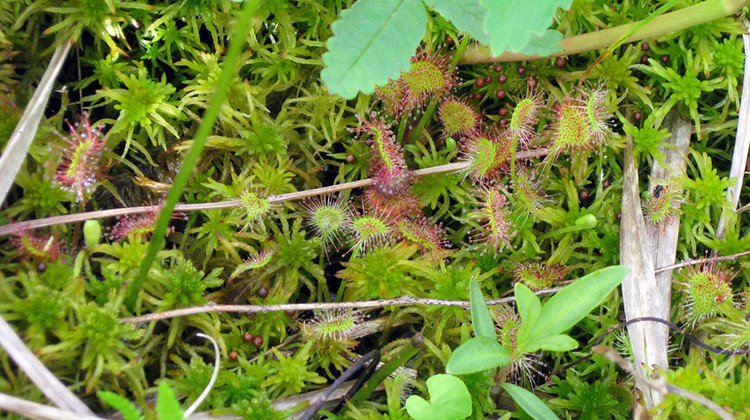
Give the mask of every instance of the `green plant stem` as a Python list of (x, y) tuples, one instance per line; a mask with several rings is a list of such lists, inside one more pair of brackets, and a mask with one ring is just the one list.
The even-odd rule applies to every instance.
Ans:
[[(468, 64), (533, 60), (570, 55), (595, 50), (607, 48), (616, 42), (635, 27), (642, 25), (641, 21), (602, 30), (579, 35), (564, 39), (558, 44), (563, 50), (545, 56), (506, 52), (496, 57), (491, 56), (489, 47), (482, 45), (478, 45), (467, 50), (462, 57), (458, 64)], [(748, 4), (750, 0), (709, 0), (704, 2), (656, 17), (629, 36), (623, 41), (626, 43), (655, 38), (659, 36), (711, 21), (735, 13)]]
[[(26, 230), (96, 219), (116, 217), (127, 215), (149, 213), (159, 211), (159, 206), (137, 206), (132, 207), (94, 211), (84, 213), (70, 214), (8, 224), (0, 227), (0, 236), (12, 234)], [(329, 186), (290, 193), (270, 196), (265, 198), (272, 204), (299, 200), (320, 195), (330, 194), (351, 189), (371, 186), (373, 182), (370, 178)], [(189, 204), (178, 204), (174, 206), (174, 211), (185, 212), (237, 208), (242, 206), (241, 200), (227, 200), (229, 201)], [(457, 162), (416, 170), (412, 173), (417, 177), (464, 170), (469, 164), (466, 162)], [(547, 154), (547, 149), (539, 149), (529, 152), (521, 152), (517, 154), (517, 159), (524, 159), (543, 156)]]
[(253, 17), (260, 5), (260, 0), (249, 0), (244, 3), (232, 35), (230, 44), (222, 68), (211, 103), (205, 112), (192, 144), (185, 157), (179, 171), (174, 180), (154, 227), (154, 231), (138, 273), (128, 286), (126, 292), (125, 304), (131, 311), (134, 307), (137, 297), (144, 281), (159, 250), (164, 246), (166, 230), (170, 222), (172, 213), (201, 154), (207, 138), (211, 132), (220, 111), (221, 106), (228, 94), (230, 85), (235, 73), (239, 56), (252, 25)]

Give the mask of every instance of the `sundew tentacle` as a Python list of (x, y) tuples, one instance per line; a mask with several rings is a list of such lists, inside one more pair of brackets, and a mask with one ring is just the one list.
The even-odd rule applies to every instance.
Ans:
[(484, 243), (488, 246), (483, 252), (490, 250), (497, 253), (510, 246), (510, 242), (516, 233), (514, 224), (511, 218), (511, 212), (507, 204), (507, 200), (504, 193), (500, 188), (496, 187), (482, 188), (475, 194), (477, 209), (473, 210), (469, 213), (469, 219), (477, 222), (480, 225), (472, 231), (471, 238), (472, 242), (476, 244)]
[(422, 216), (414, 219), (408, 218), (402, 218), (396, 223), (396, 227), (400, 240), (413, 244), (418, 246), (422, 254), (426, 255), (432, 259), (437, 260), (444, 258), (447, 254), (451, 243), (447, 240), (445, 232), (440, 225), (434, 223), (426, 217)]
[(303, 206), (307, 215), (307, 225), (313, 229), (315, 236), (319, 237), (326, 244), (331, 244), (335, 245), (341, 242), (341, 238), (348, 229), (351, 219), (351, 215), (352, 211), (347, 202), (340, 197), (335, 198), (329, 194), (325, 196), (312, 198), (304, 203)]
[(451, 97), (441, 102), (437, 110), (443, 129), (442, 134), (443, 138), (454, 137), (461, 137), (466, 136), (478, 128), (481, 120), (480, 115), (477, 111), (464, 100), (455, 97)]

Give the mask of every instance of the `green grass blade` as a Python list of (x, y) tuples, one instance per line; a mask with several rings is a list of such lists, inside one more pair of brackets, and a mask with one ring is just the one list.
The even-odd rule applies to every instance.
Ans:
[(174, 208), (180, 198), (195, 165), (217, 118), (222, 104), (227, 96), (231, 82), (236, 70), (238, 58), (252, 23), (252, 19), (260, 4), (260, 0), (248, 0), (244, 4), (233, 32), (228, 50), (212, 101), (205, 112), (192, 144), (185, 157), (180, 170), (174, 180), (155, 225), (152, 237), (149, 243), (147, 251), (139, 270), (132, 282), (128, 286), (125, 303), (132, 310), (145, 279), (158, 252), (164, 245), (166, 230), (170, 221)]

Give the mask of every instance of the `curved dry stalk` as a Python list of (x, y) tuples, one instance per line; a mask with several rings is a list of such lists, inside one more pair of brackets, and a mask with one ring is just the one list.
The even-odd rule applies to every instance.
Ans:
[(631, 363), (620, 356), (618, 352), (607, 346), (595, 346), (592, 350), (592, 352), (604, 355), (607, 359), (616, 364), (625, 371), (632, 375), (642, 384), (649, 388), (664, 394), (670, 393), (700, 404), (704, 406), (712, 411), (723, 420), (734, 420), (733, 416), (716, 403), (702, 395), (671, 384), (663, 377), (653, 374), (648, 378), (638, 369)]
[[(50, 217), (27, 221), (13, 223), (0, 227), (0, 236), (13, 234), (21, 231), (64, 224), (136, 214), (141, 214), (159, 211), (159, 206), (151, 205), (94, 211)], [(374, 181), (370, 178), (324, 187), (265, 197), (271, 203), (277, 203), (300, 200), (306, 198), (357, 188), (370, 187)], [(189, 204), (176, 204), (174, 212), (187, 212), (234, 208), (238, 208), (242, 206), (241, 200), (230, 200), (220, 202)], [(463, 170), (470, 164), (466, 162), (457, 162), (416, 170), (412, 173), (417, 177)], [(539, 149), (533, 151), (521, 152), (517, 153), (517, 159), (525, 159), (547, 155), (547, 149)]]
[[(329, 310), (334, 309), (365, 309), (380, 308), (388, 306), (415, 305), (442, 306), (449, 306), (469, 308), (469, 301), (447, 300), (423, 298), (417, 298), (407, 296), (398, 298), (381, 300), (342, 302), (286, 304), (264, 305), (220, 305), (212, 304), (182, 308), (155, 313), (120, 319), (125, 323), (141, 323), (161, 320), (204, 313), (244, 313), (248, 314), (285, 311)], [(486, 301), (487, 305), (498, 305), (515, 301), (514, 296)], [(536, 295), (542, 295), (551, 294), (559, 291), (562, 287), (543, 289), (535, 292)]]
[(0, 393), (0, 410), (6, 411), (11, 413), (15, 413), (27, 418), (43, 420), (105, 420), (102, 418), (91, 415), (78, 413), (45, 405), (19, 398), (2, 393)]
[(93, 414), (91, 410), (39, 361), (32, 351), (27, 348), (24, 343), (7, 322), (0, 315), (0, 344), (17, 365), (42, 392), (49, 400), (62, 409), (76, 414), (80, 418)]

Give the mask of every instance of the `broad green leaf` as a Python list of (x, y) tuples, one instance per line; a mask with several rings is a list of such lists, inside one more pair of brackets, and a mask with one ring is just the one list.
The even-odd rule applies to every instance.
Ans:
[(519, 340), (518, 345), (522, 352), (533, 352), (539, 348), (539, 343), (543, 338), (557, 335), (569, 329), (578, 322), (605, 299), (621, 282), (628, 273), (629, 268), (625, 266), (612, 266), (597, 271), (581, 278), (559, 291), (543, 306), (536, 323), (529, 333)]
[(541, 304), (540, 300), (528, 287), (521, 283), (516, 283), (514, 287), (514, 294), (518, 311), (521, 318), (521, 323), (517, 335), (517, 339), (519, 342), (524, 341), (525, 337), (532, 331), (541, 311)]
[(427, 379), (426, 383), (431, 402), (428, 402), (421, 397), (413, 395), (406, 400), (405, 405), (408, 414), (416, 420), (456, 420), (468, 417), (472, 412), (472, 408), (471, 397), (467, 388), (461, 379), (454, 376), (443, 374), (434, 375)]
[(548, 29), (540, 36), (533, 36), (527, 45), (523, 48), (522, 53), (530, 55), (536, 55), (545, 56), (553, 53), (562, 51), (562, 48), (558, 44), (563, 38), (562, 34), (557, 31)]
[(522, 52), (534, 37), (542, 36), (551, 23), (558, 7), (567, 9), (573, 0), (539, 0), (531, 2), (527, 0), (481, 0), (480, 4), (487, 9), (483, 25), (484, 30), (490, 37), (490, 47), (492, 55), (500, 55), (503, 51)]
[(513, 399), (519, 407), (535, 420), (556, 420), (558, 418), (548, 406), (533, 393), (525, 389), (509, 383), (504, 383), (500, 385)]
[(334, 34), (327, 42), (328, 51), (323, 56), (325, 67), (320, 74), (331, 94), (338, 94), (347, 99), (354, 98), (359, 90), (365, 93), (372, 93), (376, 84), (384, 84), (390, 79), (397, 79), (402, 71), (407, 71), (410, 66), (410, 59), (414, 54), (426, 30), (426, 12), (421, 0), (359, 0), (350, 9), (343, 11), (341, 19), (333, 23), (332, 28)]
[(427, 5), (440, 13), (443, 17), (452, 22), (457, 29), (470, 35), (482, 44), (488, 45), (490, 40), (489, 36), (482, 30), (484, 17), (486, 13), (486, 9), (480, 5), (478, 1), (454, 0), (426, 0)]
[(571, 337), (565, 334), (559, 334), (552, 336), (543, 338), (537, 342), (541, 349), (551, 351), (567, 351), (572, 350), (578, 347), (578, 342)]
[(173, 391), (166, 382), (162, 381), (159, 385), (155, 409), (159, 420), (184, 420), (183, 412), (175, 396)]
[(481, 336), (496, 339), (495, 325), (492, 319), (476, 279), (472, 278), (470, 282), (470, 305), (473, 328), (477, 337)]
[(494, 338), (483, 336), (477, 336), (456, 348), (446, 366), (446, 373), (459, 375), (475, 373), (506, 365), (510, 363), (510, 358), (506, 349)]
[(118, 410), (124, 420), (143, 420), (144, 418), (142, 414), (135, 405), (135, 404), (124, 397), (109, 391), (98, 391), (97, 395), (101, 401)]

